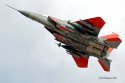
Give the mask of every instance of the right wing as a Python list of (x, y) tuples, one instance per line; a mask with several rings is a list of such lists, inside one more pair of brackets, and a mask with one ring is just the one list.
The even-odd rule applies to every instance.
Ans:
[[(105, 22), (101, 17), (94, 17), (95, 18), (85, 19), (85, 20), (79, 20), (79, 21), (74, 22), (74, 25), (77, 29), (80, 29), (82, 32), (85, 32), (85, 31), (91, 35), (95, 35), (95, 36), (98, 36), (99, 33), (101, 29), (104, 26)], [(71, 24), (73, 24), (72, 22)], [(76, 24), (75, 24), (76, 23)], [(76, 25), (76, 26), (75, 25)]]

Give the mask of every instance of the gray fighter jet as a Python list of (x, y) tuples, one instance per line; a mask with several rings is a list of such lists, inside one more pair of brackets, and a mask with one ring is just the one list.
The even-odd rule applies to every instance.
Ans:
[(101, 29), (105, 23), (103, 19), (100, 17), (96, 17), (88, 19), (80, 20), (73, 22), (61, 20), (53, 17), (49, 16), (48, 17), (44, 16), (34, 13), (26, 11), (20, 10), (18, 10), (14, 8), (7, 5), (9, 7), (17, 11), (22, 14), (28, 18), (29, 18), (38, 22), (41, 24), (43, 24), (46, 29), (54, 36), (56, 40), (60, 42), (58, 45), (59, 47), (63, 47), (67, 52), (68, 53), (72, 56), (75, 61), (77, 66), (81, 68), (87, 68), (88, 66), (88, 60), (90, 56), (93, 56), (98, 58), (98, 61), (104, 70), (105, 71), (110, 71), (110, 66), (111, 60), (110, 60), (107, 58), (108, 56), (114, 48), (117, 48), (122, 41), (121, 40), (118, 36), (118, 35), (114, 33), (112, 34), (100, 37), (98, 37), (98, 35)]

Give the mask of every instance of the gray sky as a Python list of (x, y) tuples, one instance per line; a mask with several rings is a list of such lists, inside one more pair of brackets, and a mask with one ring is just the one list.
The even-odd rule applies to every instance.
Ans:
[[(125, 52), (124, 51), (125, 47), (124, 43), (125, 29), (124, 25), (125, 23), (125, 1), (123, 0), (2, 0), (4, 1), (0, 1), (0, 83), (70, 83), (83, 83), (81, 82), (90, 83), (124, 83), (125, 81), (125, 74), (124, 76), (125, 70), (125, 64), (124, 66), (125, 60), (124, 61), (125, 56)], [(118, 33), (123, 41), (122, 43), (117, 50), (115, 50), (111, 53), (109, 57), (112, 61), (111, 66), (111, 71), (107, 73), (103, 71), (103, 70), (97, 61), (97, 59), (93, 57), (90, 57), (89, 63), (89, 67), (86, 69), (82, 69), (78, 68), (70, 55), (66, 54), (65, 50), (62, 48), (57, 48), (59, 47), (55, 44), (56, 42), (53, 36), (40, 24), (28, 19), (17, 12), (5, 6), (4, 4), (8, 4), (18, 9), (30, 11), (41, 14), (53, 16), (64, 20), (72, 20), (74, 21), (80, 19), (84, 19), (93, 17), (98, 16), (102, 17), (106, 22), (106, 24), (101, 31), (100, 36), (103, 35), (110, 34), (113, 32)], [(98, 77), (117, 77), (117, 79), (112, 79), (106, 80), (108, 79), (98, 79)]]

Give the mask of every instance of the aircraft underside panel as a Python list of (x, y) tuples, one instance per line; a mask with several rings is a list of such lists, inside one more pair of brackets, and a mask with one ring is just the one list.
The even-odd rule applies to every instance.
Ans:
[(92, 54), (98, 57), (106, 56), (107, 51), (106, 53), (107, 49), (108, 51), (108, 47), (105, 47), (104, 44), (101, 43), (94, 39), (89, 36), (88, 37), (86, 36), (79, 36), (81, 35), (78, 36), (74, 34), (72, 32), (70, 33), (65, 34), (67, 35), (64, 35), (60, 34), (62, 35), (55, 33), (56, 35), (55, 36), (57, 40), (63, 43), (72, 47), (73, 47), (81, 52), (84, 52)]

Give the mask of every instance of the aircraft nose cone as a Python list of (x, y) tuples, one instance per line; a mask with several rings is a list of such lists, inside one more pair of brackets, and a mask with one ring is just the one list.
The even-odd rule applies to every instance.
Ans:
[(19, 12), (23, 15), (27, 17), (30, 17), (31, 13), (26, 11), (22, 11), (21, 10), (17, 11)]

